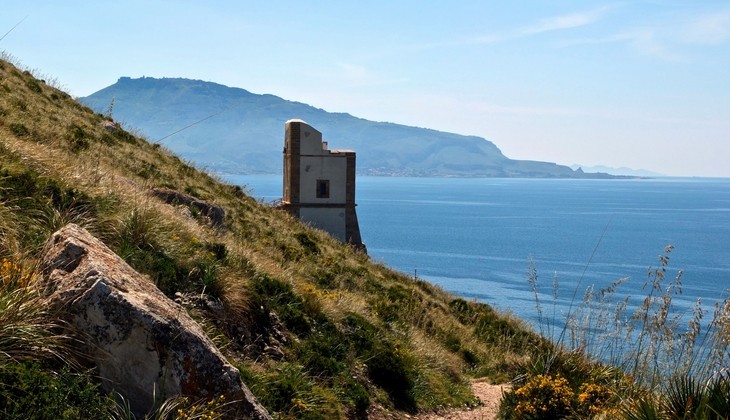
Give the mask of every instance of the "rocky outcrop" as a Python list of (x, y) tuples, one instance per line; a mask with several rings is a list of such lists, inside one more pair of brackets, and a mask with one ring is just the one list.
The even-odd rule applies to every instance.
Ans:
[(187, 194), (175, 190), (163, 188), (157, 188), (150, 190), (152, 195), (161, 199), (168, 204), (177, 205), (182, 204), (199, 212), (210, 220), (213, 226), (218, 227), (223, 226), (225, 216), (225, 212), (223, 208), (217, 205), (205, 202)]
[(111, 132), (115, 132), (121, 130), (121, 128), (119, 124), (109, 120), (104, 120), (100, 125), (101, 127), (107, 131)]
[(76, 225), (68, 225), (54, 234), (47, 245), (41, 265), (47, 286), (46, 295), (50, 306), (61, 310), (64, 318), (74, 329), (83, 344), (81, 350), (97, 369), (104, 390), (118, 392), (128, 400), (134, 413), (140, 417), (153, 406), (153, 395), (164, 398), (176, 395), (187, 395), (193, 400), (214, 398), (224, 394), (230, 410), (229, 417), (264, 419), (271, 418), (241, 381), (239, 371), (229, 364), (199, 326), (187, 314), (183, 308), (166, 297), (146, 278), (135, 271), (100, 241)]

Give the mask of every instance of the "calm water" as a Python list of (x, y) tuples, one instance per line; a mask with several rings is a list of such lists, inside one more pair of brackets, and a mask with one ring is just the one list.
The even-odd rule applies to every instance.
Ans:
[[(400, 271), (428, 280), (456, 294), (488, 303), (528, 320), (536, 320), (534, 298), (527, 282), (530, 259), (535, 265), (543, 293), (542, 300), (552, 302), (553, 279), (557, 278), (559, 286), (558, 311), (566, 311), (577, 285), (579, 301), (587, 286), (603, 287), (620, 278), (629, 277), (623, 293), (638, 297), (647, 278), (648, 267), (658, 265), (658, 257), (669, 243), (674, 245), (667, 277), (673, 277), (682, 269), (684, 292), (675, 302), (688, 310), (700, 296), (707, 305), (725, 297), (730, 286), (730, 179), (585, 180), (465, 179), (374, 177), (359, 177), (357, 188), (358, 215), (363, 239), (372, 258)], [(228, 176), (231, 182), (248, 186), (254, 196), (268, 202), (281, 197), (281, 176)]]

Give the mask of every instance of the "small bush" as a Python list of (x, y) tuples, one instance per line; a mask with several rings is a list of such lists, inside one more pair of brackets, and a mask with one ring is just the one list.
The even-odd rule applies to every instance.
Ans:
[(143, 160), (139, 160), (136, 164), (135, 173), (140, 177), (147, 180), (162, 177), (160, 172), (157, 164)]
[(28, 105), (26, 102), (19, 98), (13, 98), (11, 101), (12, 105), (18, 110), (22, 112), (27, 112), (28, 110)]
[(127, 249), (151, 250), (157, 248), (157, 239), (161, 231), (159, 225), (160, 220), (158, 216), (150, 210), (143, 208), (134, 208), (126, 216), (122, 218), (117, 229), (118, 240), (120, 241), (120, 248)]
[(312, 326), (310, 314), (305, 313), (306, 307), (304, 300), (298, 295), (294, 293), (291, 285), (263, 274), (255, 275), (253, 286), (254, 294), (252, 297), (256, 305), (274, 310), (288, 329), (299, 336), (306, 336), (312, 331)]
[(116, 130), (112, 132), (112, 136), (118, 140), (123, 142), (126, 143), (136, 145), (138, 142), (137, 138), (131, 134), (126, 131), (122, 130)]
[(226, 245), (222, 243), (215, 242), (213, 243), (206, 243), (205, 246), (206, 250), (207, 250), (213, 254), (216, 260), (221, 261), (227, 257), (228, 253)]
[(71, 124), (67, 129), (65, 137), (69, 144), (73, 152), (77, 152), (88, 149), (90, 145), (89, 139), (91, 136), (84, 129), (79, 126), (75, 124)]
[(204, 259), (196, 263), (195, 267), (190, 273), (189, 277), (194, 277), (196, 282), (200, 284), (200, 290), (214, 297), (221, 297), (223, 293), (223, 286), (219, 280), (219, 264), (217, 261), (210, 259)]
[(317, 245), (311, 238), (308, 234), (303, 232), (300, 232), (294, 235), (300, 245), (304, 248), (307, 253), (316, 255), (320, 253), (319, 247)]
[(34, 79), (31, 79), (26, 82), (26, 86), (32, 91), (37, 93), (41, 93), (42, 92), (42, 88), (38, 81)]
[(606, 411), (610, 401), (611, 401), (615, 394), (610, 388), (604, 385), (592, 383), (585, 383), (581, 385), (577, 399), (578, 413), (587, 418), (592, 418)]
[(520, 348), (542, 346), (544, 345), (543, 341), (536, 335), (520, 326), (514, 321), (492, 312), (483, 314), (478, 317), (475, 323), (475, 336), (486, 343), (503, 345), (512, 348)]
[(341, 397), (353, 407), (355, 416), (360, 417), (366, 417), (367, 410), (370, 406), (370, 398), (367, 388), (355, 380), (348, 377), (343, 385), (341, 385)]
[(408, 352), (398, 343), (386, 342), (377, 342), (367, 358), (367, 374), (372, 381), (387, 392), (392, 402), (397, 409), (412, 412), (416, 412), (416, 402), (413, 394), (413, 390), (417, 374), (414, 361)]
[(348, 340), (360, 354), (366, 354), (374, 348), (376, 342), (380, 341), (380, 332), (375, 326), (362, 316), (356, 313), (350, 312), (343, 318), (343, 330)]
[(11, 123), (9, 127), (11, 132), (16, 136), (19, 137), (25, 137), (29, 135), (30, 133), (29, 129), (24, 125), (21, 123)]
[(86, 418), (90, 419), (111, 418), (116, 406), (114, 401), (101, 395), (97, 385), (89, 381), (88, 377), (74, 374), (65, 369), (57, 373), (43, 369), (34, 362), (8, 364), (0, 368), (0, 405), (3, 419), (74, 419)]
[(331, 271), (326, 269), (322, 269), (313, 275), (313, 282), (318, 286), (322, 288), (331, 290), (337, 288), (339, 284), (336, 274)]
[(59, 228), (61, 223), (73, 222), (82, 225), (87, 225), (96, 217), (97, 211), (96, 203), (88, 195), (75, 189), (66, 187), (55, 180), (41, 176), (33, 171), (12, 172), (7, 170), (0, 170), (0, 189), (3, 193), (3, 198), (10, 201), (16, 209), (14, 219), (25, 226), (18, 236), (25, 246), (32, 249), (40, 248), (50, 234)]
[(307, 419), (337, 418), (342, 416), (334, 407), (337, 403), (330, 394), (329, 399), (325, 391), (312, 382), (310, 377), (298, 366), (288, 363), (283, 363), (273, 374), (254, 377), (254, 381), (251, 387), (259, 400), (276, 418)]
[(332, 323), (327, 323), (319, 327), (318, 331), (312, 333), (309, 337), (300, 347), (299, 353), (302, 361), (308, 372), (312, 375), (326, 380), (330, 380), (345, 370), (347, 366), (347, 355), (349, 347), (344, 335)]
[(414, 291), (399, 285), (394, 285), (387, 289), (385, 296), (377, 296), (373, 306), (373, 311), (377, 314), (379, 318), (388, 323), (392, 323), (399, 320), (406, 313), (411, 314), (411, 310), (415, 307), (418, 306), (422, 299), (420, 295)]
[(571, 414), (574, 394), (565, 378), (539, 375), (532, 378), (523, 386), (514, 393), (518, 401), (514, 410), (514, 414), (518, 418), (531, 419), (554, 419), (563, 418)]
[[(160, 238), (163, 234), (160, 216), (149, 208), (139, 207), (132, 210), (118, 220), (114, 229), (114, 236), (111, 240), (114, 244), (114, 251), (137, 271), (149, 275), (160, 290), (168, 296), (173, 296), (175, 292), (192, 290), (201, 291), (205, 281), (213, 282), (210, 276), (217, 273), (201, 262), (198, 267), (181, 257), (173, 255), (160, 244)], [(205, 275), (209, 277), (204, 280)]]
[[(159, 419), (190, 420), (198, 419), (205, 420), (211, 420), (225, 418), (231, 414), (226, 412), (226, 405), (225, 396), (222, 395), (216, 398), (208, 400), (191, 401), (189, 397), (175, 396), (167, 399), (154, 408), (145, 416), (145, 420)], [(125, 412), (123, 418), (132, 417)]]

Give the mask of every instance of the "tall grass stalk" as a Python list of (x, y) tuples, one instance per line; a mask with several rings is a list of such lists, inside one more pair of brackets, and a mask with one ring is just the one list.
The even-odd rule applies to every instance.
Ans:
[(37, 277), (32, 270), (27, 270), (13, 260), (5, 258), (0, 260), (0, 365), (7, 363), (13, 363), (24, 359), (53, 358), (68, 362), (72, 362), (68, 348), (69, 341), (67, 336), (57, 333), (62, 322), (49, 312), (38, 287)]
[[(715, 409), (725, 406), (722, 397), (712, 397), (715, 389), (725, 389), (730, 382), (730, 295), (714, 305), (710, 320), (706, 321), (709, 312), (698, 298), (691, 311), (678, 308), (674, 300), (682, 293), (682, 270), (672, 275), (669, 270), (670, 255), (674, 248), (670, 245), (665, 248), (656, 267), (649, 267), (643, 289), (645, 295), (631, 311), (631, 296), (619, 297), (619, 289), (628, 279), (620, 279), (601, 289), (587, 288), (581, 304), (571, 308), (566, 316), (564, 330), (556, 340), (556, 347), (546, 355), (540, 356), (544, 361), (535, 366), (546, 375), (558, 368), (554, 363), (568, 354), (576, 354), (590, 361), (616, 366), (637, 388), (622, 391), (625, 397), (632, 402), (626, 418), (651, 418), (651, 413), (676, 413), (682, 404), (694, 404), (704, 398), (710, 401), (695, 410)], [(551, 321), (544, 320), (542, 314), (543, 303), (537, 298), (537, 272), (531, 267), (528, 283), (536, 297), (536, 306), (541, 325), (540, 330), (544, 334), (542, 323)], [(553, 281), (553, 300), (557, 301), (557, 282)], [(550, 338), (555, 339), (554, 332), (549, 324)]]

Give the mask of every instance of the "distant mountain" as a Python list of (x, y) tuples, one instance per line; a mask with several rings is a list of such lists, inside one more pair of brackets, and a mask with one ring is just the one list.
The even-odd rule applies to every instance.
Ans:
[(122, 77), (115, 84), (79, 100), (99, 113), (106, 114), (110, 111), (114, 119), (139, 130), (153, 142), (159, 142), (181, 156), (211, 170), (234, 173), (281, 173), (284, 122), (293, 118), (303, 119), (323, 133), (331, 149), (354, 149), (357, 153), (358, 173), (380, 175), (585, 178), (612, 177), (606, 174), (587, 174), (555, 163), (507, 159), (492, 142), (485, 139), (390, 123), (369, 121), (344, 113), (332, 113), (302, 103), (290, 101), (268, 94), (254, 94), (243, 89), (227, 87), (216, 83), (178, 78), (137, 78)]
[(569, 166), (574, 170), (581, 169), (587, 172), (598, 172), (618, 176), (641, 177), (662, 177), (667, 175), (647, 170), (641, 169), (634, 169), (626, 167), (619, 167), (619, 168), (600, 165), (594, 166), (588, 166), (576, 164)]

